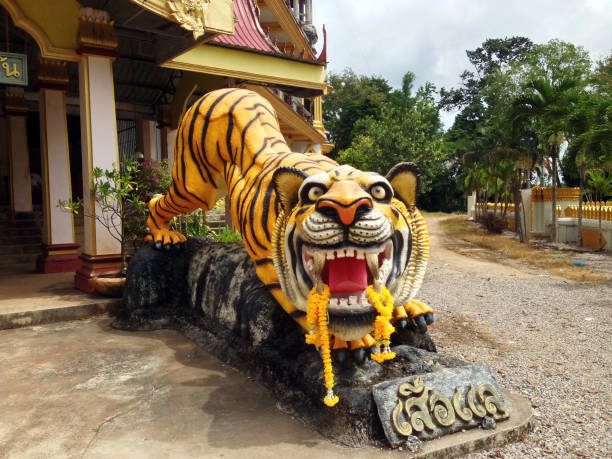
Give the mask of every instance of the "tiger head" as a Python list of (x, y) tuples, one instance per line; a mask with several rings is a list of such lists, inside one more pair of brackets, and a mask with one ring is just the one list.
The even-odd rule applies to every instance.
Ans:
[(365, 290), (371, 284), (378, 290), (385, 285), (393, 296), (395, 305), (402, 305), (412, 299), (420, 286), (428, 256), (428, 243), (420, 244), (419, 232), (426, 231), (422, 218), (414, 206), (418, 185), (418, 174), (415, 164), (402, 163), (394, 167), (385, 177), (373, 172), (363, 172), (346, 165), (309, 176), (299, 169), (288, 167), (279, 168), (272, 179), (282, 207), (273, 236), (273, 260), (284, 294), (299, 310), (306, 311), (309, 293), (313, 286), (322, 283), (329, 285), (331, 296), (328, 304), (329, 331), (336, 336), (347, 341), (361, 338), (371, 330), (377, 313), (366, 297)]

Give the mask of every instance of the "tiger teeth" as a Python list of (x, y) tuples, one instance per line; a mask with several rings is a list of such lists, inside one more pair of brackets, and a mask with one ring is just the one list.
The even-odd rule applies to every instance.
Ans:
[(366, 260), (368, 268), (371, 274), (374, 279), (377, 279), (379, 275), (378, 254), (369, 252), (367, 253), (366, 254)]
[(338, 306), (338, 298), (330, 298), (329, 301), (328, 306)]
[(354, 305), (358, 304), (357, 297), (358, 296), (349, 296), (348, 299), (348, 304), (350, 305)]
[(327, 260), (331, 260), (335, 259), (335, 252), (333, 251), (330, 251), (326, 252), (326, 258)]
[(354, 257), (355, 250), (349, 248), (345, 250), (347, 258), (348, 257)]
[(326, 257), (324, 253), (319, 252), (315, 252), (313, 255), (312, 264), (312, 270), (316, 278), (320, 278), (321, 272), (323, 271)]
[(340, 298), (339, 301), (339, 306), (342, 307), (346, 307), (348, 306), (348, 302), (347, 298)]
[(337, 258), (344, 258), (345, 256), (345, 250), (343, 249), (336, 251), (336, 254)]
[(364, 259), (364, 252), (362, 251), (356, 251), (356, 259)]

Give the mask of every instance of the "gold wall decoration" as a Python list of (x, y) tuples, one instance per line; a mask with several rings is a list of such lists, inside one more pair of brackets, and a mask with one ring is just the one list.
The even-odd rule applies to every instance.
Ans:
[(82, 49), (98, 49), (108, 51), (114, 51), (118, 45), (118, 41), (114, 29), (114, 21), (110, 20), (110, 17), (107, 12), (90, 8), (82, 8), (79, 19), (78, 34), (78, 46)]
[(13, 115), (22, 115), (28, 113), (28, 106), (25, 97), (24, 89), (21, 87), (6, 87), (5, 91), (4, 104), (4, 108), (7, 113)]
[(69, 78), (67, 70), (67, 62), (50, 59), (41, 58), (38, 67), (37, 78), (39, 85), (67, 86), (69, 83)]
[(425, 385), (421, 377), (417, 377), (412, 383), (401, 384), (398, 389), (399, 399), (392, 413), (392, 426), (399, 435), (408, 436), (422, 431), (426, 428), (432, 431), (439, 427), (448, 427), (454, 424), (457, 420), (467, 423), (475, 418), (483, 418), (488, 415), (492, 416), (495, 420), (502, 420), (510, 417), (508, 411), (500, 395), (494, 386), (488, 383), (483, 383), (476, 386), (469, 384), (464, 401), (466, 405), (462, 406), (464, 388), (456, 387), (452, 401), (443, 394), (436, 392), (429, 394), (434, 389)]
[(205, 34), (205, 23), (206, 11), (211, 0), (167, 0), (167, 5), (171, 12), (171, 16), (179, 23), (181, 27), (193, 33), (194, 40)]

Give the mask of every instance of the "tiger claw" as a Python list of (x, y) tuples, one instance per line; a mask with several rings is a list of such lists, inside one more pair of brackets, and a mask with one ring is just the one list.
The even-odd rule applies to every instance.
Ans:
[(418, 315), (414, 320), (415, 323), (421, 333), (425, 333), (427, 330), (427, 325), (425, 319), (423, 315)]
[(336, 349), (332, 351), (333, 355), (333, 360), (339, 364), (339, 365), (343, 366), (346, 364), (348, 357), (348, 352), (346, 348), (342, 349)]
[(404, 318), (400, 319), (396, 322), (397, 327), (401, 329), (406, 329), (408, 326), (408, 320)]
[(358, 365), (363, 365), (366, 359), (366, 350), (363, 348), (360, 348), (353, 350), (353, 361)]
[(164, 246), (163, 246), (165, 251), (170, 251), (172, 248), (172, 244), (164, 244)]
[(434, 322), (434, 314), (431, 312), (427, 312), (424, 317), (427, 325), (432, 325)]
[(183, 249), (183, 243), (179, 243), (175, 245), (174, 244), (174, 248), (179, 251)]
[(162, 248), (162, 243), (161, 241), (157, 241), (156, 243), (155, 241), (155, 248), (159, 250)]

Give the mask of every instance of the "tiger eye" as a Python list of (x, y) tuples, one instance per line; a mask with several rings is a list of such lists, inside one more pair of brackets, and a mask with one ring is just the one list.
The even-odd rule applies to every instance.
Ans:
[(314, 186), (309, 189), (308, 194), (308, 199), (311, 201), (316, 201), (324, 192), (323, 188), (319, 186)]
[(371, 188), (370, 192), (375, 199), (380, 200), (385, 199), (387, 192), (385, 188), (381, 185), (376, 185)]

